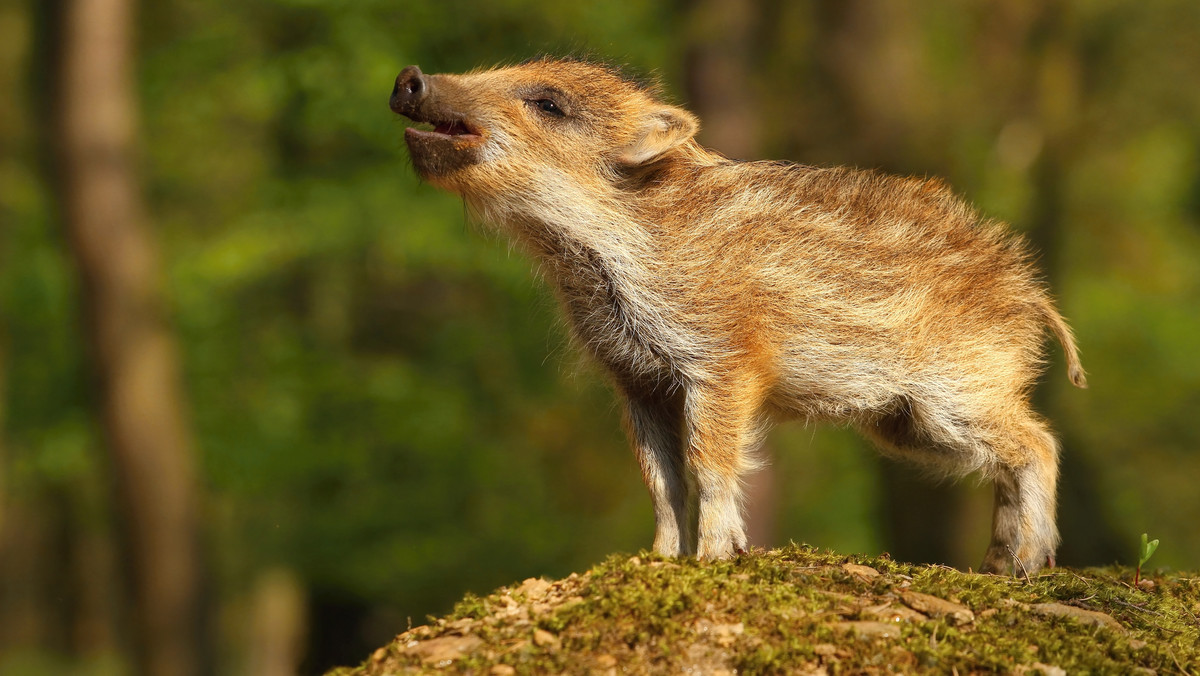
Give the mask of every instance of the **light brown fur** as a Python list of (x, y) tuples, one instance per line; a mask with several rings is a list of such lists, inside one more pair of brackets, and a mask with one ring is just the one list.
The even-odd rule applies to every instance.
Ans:
[[(413, 163), (427, 181), (462, 195), (473, 213), (510, 234), (538, 259), (558, 293), (579, 343), (603, 365), (626, 402), (626, 424), (656, 511), (655, 551), (723, 558), (745, 547), (741, 479), (756, 466), (753, 452), (772, 419), (851, 422), (883, 450), (952, 477), (980, 470), (997, 485), (993, 535), (982, 570), (1013, 571), (1016, 560), (1030, 573), (1052, 558), (1059, 539), (1054, 521), (1058, 447), (1045, 422), (1030, 409), (1029, 395), (1042, 366), (1044, 333), (1049, 328), (1065, 348), (1071, 382), (1084, 387), (1084, 375), (1068, 328), (1029, 261), (1025, 244), (1000, 224), (983, 218), (938, 181), (770, 162), (732, 162), (695, 143), (696, 118), (603, 66), (574, 61), (542, 60), (461, 75), (425, 75), (412, 66), (400, 74), (390, 103), (396, 112), (436, 126), (436, 131), (406, 130)], [(698, 502), (698, 533), (690, 533), (689, 505)]]

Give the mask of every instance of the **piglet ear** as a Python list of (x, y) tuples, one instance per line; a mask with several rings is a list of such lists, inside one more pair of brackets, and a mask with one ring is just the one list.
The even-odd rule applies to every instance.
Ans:
[(618, 152), (617, 158), (621, 163), (631, 166), (645, 164), (688, 141), (697, 133), (699, 126), (697, 119), (691, 113), (679, 108), (662, 105), (645, 112), (640, 118), (633, 142)]

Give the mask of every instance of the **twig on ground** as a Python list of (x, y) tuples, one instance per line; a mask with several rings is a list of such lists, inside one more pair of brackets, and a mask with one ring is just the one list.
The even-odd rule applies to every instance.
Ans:
[(1021, 570), (1026, 583), (1030, 583), (1031, 581), (1029, 573), (1023, 563), (1010, 546), (1006, 545), (1006, 548), (1012, 558), (1014, 559)]

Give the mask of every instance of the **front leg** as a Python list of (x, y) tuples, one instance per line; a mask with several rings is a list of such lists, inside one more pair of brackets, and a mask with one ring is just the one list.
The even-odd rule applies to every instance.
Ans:
[(723, 384), (694, 385), (688, 388), (685, 410), (685, 424), (688, 434), (687, 461), (696, 478), (699, 506), (697, 557), (704, 559), (727, 558), (746, 549), (747, 543), (743, 514), (742, 479), (746, 473), (757, 468), (753, 452), (760, 442), (765, 428), (761, 415), (763, 393), (753, 377), (731, 377)]
[(641, 389), (625, 386), (626, 406), (626, 426), (641, 468), (643, 479), (651, 495), (656, 521), (654, 552), (668, 556), (684, 556), (694, 552), (688, 505), (688, 485), (682, 438), (682, 419), (683, 397), (680, 391), (665, 392), (660, 389)]

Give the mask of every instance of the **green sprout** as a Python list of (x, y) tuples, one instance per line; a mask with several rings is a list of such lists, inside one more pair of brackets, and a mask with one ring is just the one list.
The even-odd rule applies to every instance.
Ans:
[(1139, 557), (1139, 562), (1135, 574), (1135, 587), (1140, 581), (1140, 575), (1142, 566), (1149, 560), (1156, 550), (1159, 544), (1158, 539), (1148, 541), (1148, 535), (1144, 532), (1141, 536), (1141, 543)]

